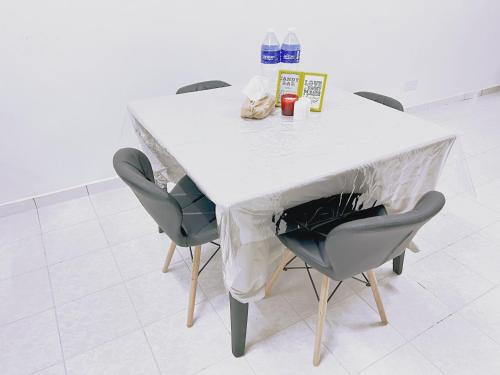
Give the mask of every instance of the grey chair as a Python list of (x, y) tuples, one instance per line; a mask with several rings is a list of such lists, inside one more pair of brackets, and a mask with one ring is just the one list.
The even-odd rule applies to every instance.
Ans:
[[(371, 92), (361, 91), (354, 94), (370, 100), (403, 112), (404, 112), (404, 108), (402, 104), (397, 100), (393, 98), (380, 94)], [(401, 274), (403, 270), (405, 252), (404, 252), (393, 260), (393, 271), (398, 274)]]
[[(192, 84), (179, 88), (176, 92), (176, 94), (183, 94), (193, 92), (208, 90), (225, 87), (232, 86), (224, 81), (216, 80), (211, 80), (209, 81), (205, 81)], [(158, 231), (163, 234), (163, 231), (160, 226)]]
[(192, 84), (179, 88), (176, 92), (176, 94), (181, 94), (193, 92), (213, 89), (231, 86), (231, 85), (223, 81), (217, 80), (210, 80), (212, 81), (208, 81), (200, 82)]
[(195, 303), (198, 275), (213, 257), (220, 247), (216, 250), (200, 270), (201, 245), (211, 242), (218, 238), (218, 231), (215, 212), (215, 204), (202, 193), (188, 176), (184, 176), (175, 186), (170, 193), (155, 184), (153, 172), (150, 162), (144, 153), (134, 148), (123, 148), (116, 152), (113, 159), (113, 166), (120, 178), (130, 187), (145, 209), (172, 241), (163, 268), (163, 272), (167, 272), (175, 250), (176, 246), (188, 247), (194, 246), (194, 257), (191, 251), (193, 264), (188, 306), (187, 326), (191, 327), (193, 323), (194, 307)]
[[(387, 324), (387, 319), (378, 289), (374, 270), (381, 265), (402, 253), (420, 228), (441, 210), (445, 203), (445, 198), (441, 192), (432, 191), (425, 194), (418, 202), (413, 210), (401, 214), (387, 215), (384, 206), (369, 210), (372, 216), (341, 223), (331, 229), (326, 236), (322, 236), (317, 233), (305, 230), (284, 232), (278, 235), (279, 240), (285, 245), (289, 252), (284, 254), (283, 262), (276, 271), (281, 271), (284, 263), (296, 256), (304, 261), (306, 265), (315, 269), (323, 274), (321, 290), (318, 297), (319, 301), (318, 316), (313, 361), (314, 366), (319, 365), (321, 341), (327, 303), (333, 294), (344, 280), (367, 271), (368, 283), (372, 290), (382, 323)], [(330, 296), (328, 296), (330, 278), (339, 282)], [(268, 295), (275, 279), (271, 279), (271, 286), (265, 289)]]
[(393, 98), (384, 95), (371, 92), (367, 92), (361, 91), (362, 92), (357, 92), (354, 94), (365, 98), (379, 103), (386, 106), (390, 107), (399, 111), (404, 111), (404, 107), (403, 106), (400, 102)]

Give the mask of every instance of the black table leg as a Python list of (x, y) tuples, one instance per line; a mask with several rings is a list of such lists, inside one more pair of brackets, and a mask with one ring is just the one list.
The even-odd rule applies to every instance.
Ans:
[(230, 305), (231, 327), (232, 352), (235, 357), (240, 357), (245, 353), (246, 335), (247, 328), (248, 310), (248, 303), (242, 303), (233, 298), (229, 292)]
[(401, 274), (403, 270), (404, 257), (405, 253), (404, 251), (402, 254), (397, 257), (393, 259), (393, 272), (395, 272), (397, 274)]

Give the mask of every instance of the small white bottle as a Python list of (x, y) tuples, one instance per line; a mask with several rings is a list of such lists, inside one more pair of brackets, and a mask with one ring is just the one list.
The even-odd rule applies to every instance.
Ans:
[(309, 115), (310, 110), (311, 106), (311, 101), (309, 98), (305, 97), (301, 97), (298, 101), (295, 102), (294, 107), (294, 115), (293, 117), (294, 121), (299, 121), (307, 119)]

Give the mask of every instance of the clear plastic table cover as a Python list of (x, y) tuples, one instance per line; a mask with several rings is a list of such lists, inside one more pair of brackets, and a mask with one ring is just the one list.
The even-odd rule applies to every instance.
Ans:
[[(283, 249), (275, 234), (273, 215), (279, 215), (283, 210), (311, 200), (338, 194), (362, 193), (358, 202), (367, 207), (376, 203), (385, 205), (389, 212), (396, 213), (411, 209), (425, 192), (435, 189), (443, 167), (456, 140), (456, 135), (447, 129), (405, 113), (400, 112), (351, 94), (336, 90), (325, 102), (323, 112), (311, 114), (308, 119), (298, 122), (281, 116), (278, 110), (265, 120), (244, 120), (239, 117), (239, 110), (243, 97), (238, 88), (232, 87), (201, 92), (143, 100), (131, 103), (128, 107), (136, 133), (155, 170), (158, 183), (177, 182), (186, 172), (207, 196), (215, 202), (222, 251), (224, 284), (233, 296), (241, 302), (255, 301), (264, 297), (264, 288), (269, 276), (279, 263)], [(464, 168), (461, 156), (459, 152), (453, 161), (456, 168)]]

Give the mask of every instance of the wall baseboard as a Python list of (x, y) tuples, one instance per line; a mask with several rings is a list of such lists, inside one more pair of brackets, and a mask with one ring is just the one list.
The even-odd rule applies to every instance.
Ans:
[(31, 210), (35, 210), (42, 207), (70, 200), (115, 189), (122, 188), (126, 186), (118, 177), (114, 177), (96, 181), (83, 185), (57, 191), (41, 195), (31, 197), (7, 203), (0, 205), (0, 218), (2, 217), (16, 214)]
[(405, 110), (410, 113), (414, 113), (419, 111), (426, 110), (449, 104), (460, 101), (473, 99), (482, 96), (497, 93), (495, 92), (500, 92), (500, 84), (487, 88), (483, 89), (460, 94), (440, 99), (434, 100), (430, 102), (411, 106), (405, 107)]
[(37, 209), (34, 198), (27, 198), (19, 200), (10, 202), (0, 205), (0, 217), (8, 216), (12, 215), (26, 211), (33, 210)]
[[(8, 216), (26, 211), (35, 209), (49, 205), (59, 203), (64, 201), (119, 188), (126, 186), (118, 177), (112, 177), (106, 179), (95, 181), (82, 185), (45, 194), (5, 203), (0, 205), (0, 217)], [(492, 94), (500, 91), (500, 85), (499, 85), (471, 92), (461, 94), (437, 100), (427, 103), (406, 107), (407, 112), (413, 113), (460, 101), (472, 99), (481, 96)]]

